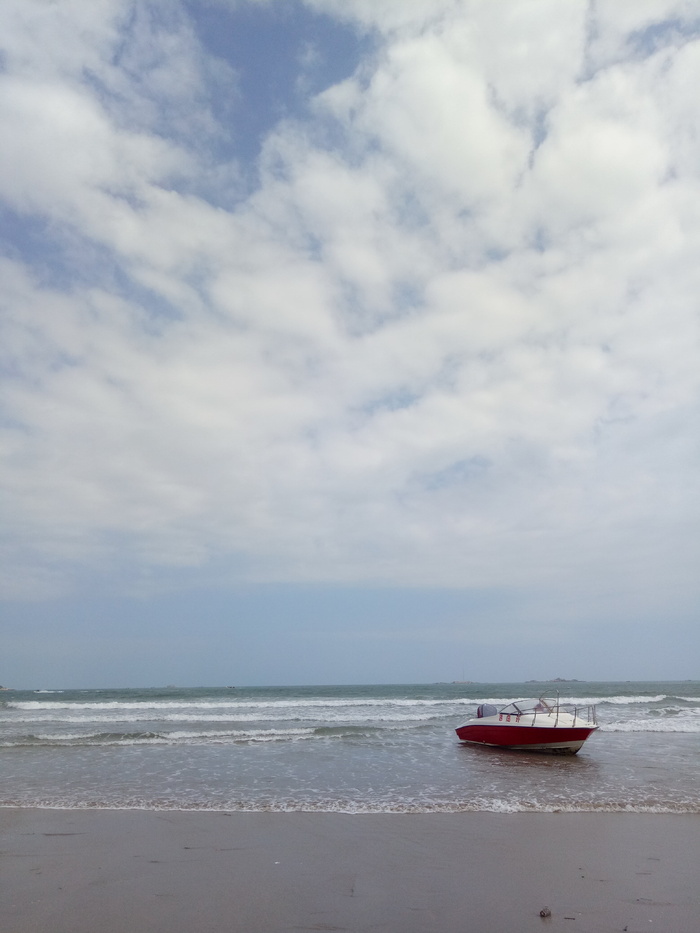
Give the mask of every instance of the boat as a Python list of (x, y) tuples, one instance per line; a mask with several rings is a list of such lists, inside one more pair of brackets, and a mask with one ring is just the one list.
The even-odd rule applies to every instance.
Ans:
[(488, 703), (480, 704), (474, 717), (455, 729), (460, 742), (470, 743), (516, 750), (533, 751), (564, 755), (575, 755), (590, 735), (598, 728), (595, 705), (579, 706), (559, 702), (559, 696), (553, 698), (541, 697), (535, 700), (518, 700), (500, 708)]

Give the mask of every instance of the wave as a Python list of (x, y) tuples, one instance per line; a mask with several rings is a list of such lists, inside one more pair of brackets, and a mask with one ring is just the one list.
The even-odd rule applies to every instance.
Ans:
[[(441, 708), (446, 709), (491, 703), (498, 706), (512, 702), (514, 696), (502, 697), (485, 696), (476, 698), (455, 697), (436, 699), (384, 698), (301, 698), (258, 700), (221, 699), (201, 700), (95, 700), (80, 701), (60, 700), (10, 700), (2, 704), (8, 709), (29, 711), (92, 710), (108, 712), (148, 710), (161, 714), (169, 710), (236, 711), (258, 711), (294, 709), (313, 710), (317, 709), (400, 708)], [(605, 706), (658, 704), (664, 702), (690, 704), (700, 703), (700, 697), (685, 697), (667, 694), (657, 695), (560, 697), (562, 703)]]
[(74, 733), (30, 733), (0, 740), (0, 747), (20, 747), (33, 746), (56, 747), (95, 746), (226, 744), (270, 742), (291, 742), (316, 738), (321, 739), (363, 738), (378, 731), (354, 726), (337, 727), (317, 727), (282, 729), (216, 730), (180, 730), (169, 732), (116, 732)]
[(314, 729), (281, 731), (267, 730), (251, 730), (247, 732), (231, 733), (224, 732), (194, 733), (108, 733), (99, 733), (88, 735), (32, 735), (20, 736), (10, 741), (0, 743), (0, 747), (46, 746), (51, 747), (153, 745), (212, 744), (246, 742), (296, 741), (300, 739), (313, 737)]
[[(609, 706), (628, 706), (655, 704), (666, 702), (695, 704), (700, 703), (700, 698), (687, 696), (680, 696), (668, 694), (656, 694), (654, 695), (627, 695), (605, 696), (560, 696), (560, 702), (582, 706), (587, 705), (594, 705), (600, 707)], [(507, 699), (496, 698), (484, 701), (497, 705), (511, 702), (513, 698)], [(481, 700), (470, 701), (479, 704)], [(544, 696), (551, 696), (551, 694), (544, 694)]]
[(620, 696), (600, 697), (591, 696), (583, 697), (560, 697), (561, 703), (571, 703), (579, 705), (592, 705), (603, 706), (610, 705), (614, 706), (619, 705), (643, 705), (653, 703), (658, 703), (670, 699), (678, 699), (662, 695), (655, 695), (651, 696), (640, 695), (632, 696), (618, 695)]
[[(435, 718), (395, 714), (379, 716), (365, 715), (346, 716), (330, 715), (310, 719), (306, 717), (290, 715), (272, 717), (264, 722), (274, 723), (311, 723), (321, 726), (334, 726), (375, 725), (379, 728), (385, 726), (390, 727), (397, 724), (411, 725), (416, 728), (433, 723)], [(164, 724), (169, 723), (260, 723), (259, 718), (250, 716), (212, 715), (206, 717), (181, 715), (161, 716), (158, 720), (146, 715), (118, 720), (111, 718), (102, 720), (93, 718), (68, 716), (50, 720), (42, 719), (38, 722), (45, 723), (50, 722), (72, 726), (103, 722), (126, 725), (141, 722)], [(14, 719), (13, 726), (36, 724), (38, 720), (30, 718)]]
[(600, 724), (600, 731), (605, 733), (612, 732), (618, 732), (671, 733), (700, 733), (700, 719), (676, 718), (662, 718), (638, 720), (633, 720), (614, 722), (607, 722)]
[(460, 698), (427, 700), (419, 699), (376, 699), (369, 698), (344, 700), (328, 699), (310, 699), (247, 701), (228, 700), (138, 701), (9, 701), (5, 704), (8, 708), (28, 710), (86, 709), (117, 710), (147, 709), (156, 710), (179, 709), (246, 709), (255, 710), (297, 708), (331, 708), (396, 706), (401, 707), (430, 707), (477, 704), (482, 701)]
[(531, 813), (589, 813), (694, 814), (700, 813), (700, 804), (697, 800), (646, 802), (632, 803), (615, 799), (598, 801), (542, 802), (530, 799), (514, 798), (473, 798), (467, 802), (443, 801), (428, 802), (414, 799), (383, 801), (361, 801), (350, 799), (337, 799), (301, 800), (289, 798), (273, 798), (265, 800), (236, 800), (209, 802), (166, 799), (151, 800), (135, 797), (118, 801), (103, 799), (67, 799), (63, 797), (46, 797), (28, 800), (20, 797), (0, 798), (0, 808), (22, 808), (68, 810), (149, 811), (179, 812), (200, 811), (231, 813), (281, 812), (338, 813), (350, 815), (380, 814), (487, 812), (504, 814)]
[[(581, 706), (590, 705), (602, 706), (611, 705), (644, 705), (665, 702), (700, 703), (700, 697), (680, 696), (671, 694), (637, 695), (628, 695), (622, 694), (611, 696), (598, 696), (594, 695), (578, 696), (569, 696), (559, 695), (559, 701), (563, 704), (572, 704)], [(497, 706), (506, 704), (518, 699), (525, 699), (525, 695), (523, 694), (518, 697), (511, 696), (507, 697), (487, 697), (461, 701), (465, 703), (478, 705), (485, 702), (493, 704)], [(554, 697), (553, 692), (546, 692), (540, 695), (547, 697)]]

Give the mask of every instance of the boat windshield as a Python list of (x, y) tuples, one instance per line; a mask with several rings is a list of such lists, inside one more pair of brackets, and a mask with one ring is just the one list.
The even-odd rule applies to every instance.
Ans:
[(512, 714), (521, 715), (525, 713), (542, 712), (553, 712), (557, 706), (554, 702), (541, 698), (539, 699), (526, 699), (516, 701), (504, 707), (501, 712), (507, 714)]

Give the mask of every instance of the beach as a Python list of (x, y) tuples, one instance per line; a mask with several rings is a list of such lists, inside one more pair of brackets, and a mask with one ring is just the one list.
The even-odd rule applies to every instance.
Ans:
[(697, 933), (700, 928), (700, 892), (697, 885), (700, 827), (699, 814), (585, 813), (379, 813), (369, 814), (123, 810), (0, 808), (2, 836), (2, 928), (10, 933), (246, 933), (286, 931), (386, 931), (390, 933), (496, 933), (564, 930), (579, 933), (603, 931)]

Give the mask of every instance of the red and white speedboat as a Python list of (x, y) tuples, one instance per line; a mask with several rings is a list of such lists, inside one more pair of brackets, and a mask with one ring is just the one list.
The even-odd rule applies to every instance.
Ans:
[(519, 700), (499, 709), (492, 704), (483, 704), (477, 708), (476, 717), (469, 720), (455, 730), (459, 738), (463, 742), (513, 749), (544, 752), (558, 754), (576, 754), (586, 740), (597, 727), (595, 706), (580, 707), (569, 704), (561, 704), (558, 699), (542, 698), (535, 700)]

